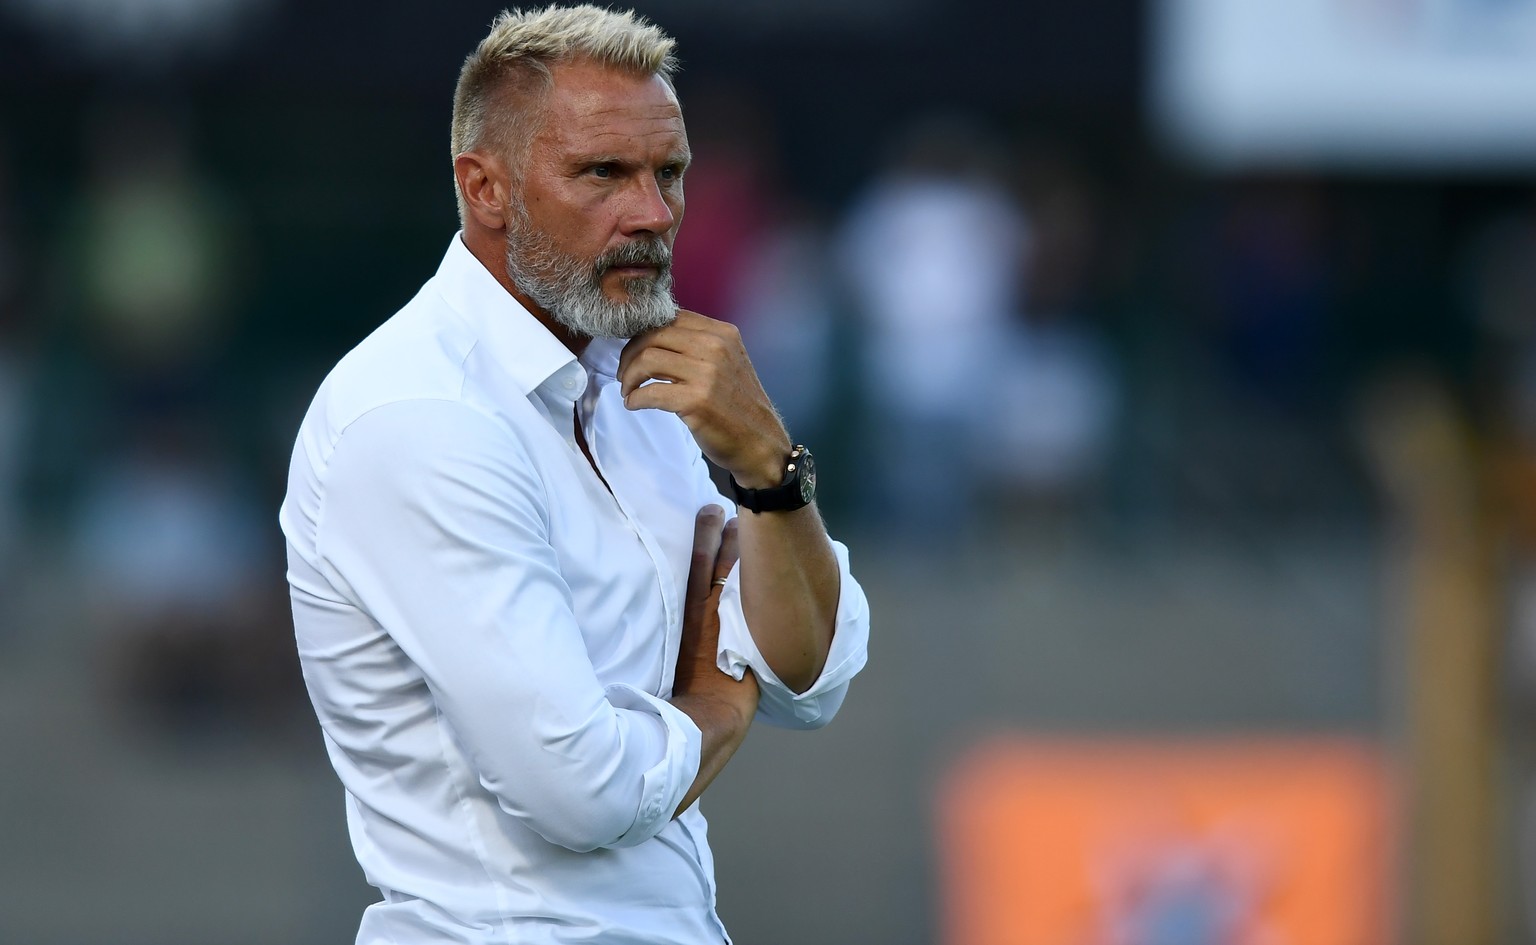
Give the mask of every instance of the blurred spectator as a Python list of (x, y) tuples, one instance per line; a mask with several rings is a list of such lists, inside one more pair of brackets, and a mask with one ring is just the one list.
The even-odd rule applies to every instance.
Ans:
[[(1173, 287), (1170, 312), (1188, 316), (1191, 330), (1180, 371), (1161, 371), (1178, 404), (1177, 434), (1162, 449), (1190, 504), (1213, 511), (1223, 523), (1296, 524), (1299, 515), (1337, 503), (1355, 487), (1341, 477), (1344, 436), (1336, 408), (1355, 365), (1346, 365), (1341, 343), (1363, 319), (1341, 295), (1345, 268), (1338, 232), (1339, 201), (1318, 181), (1308, 176), (1264, 176), (1216, 182), (1188, 211), (1165, 240), (1178, 263), (1168, 268), (1188, 280)], [(1315, 471), (1307, 476), (1295, 475), (1298, 467)]]
[(104, 460), (82, 503), (75, 540), (80, 573), (87, 575), (87, 605), (104, 632), (116, 693), (151, 720), (184, 734), (264, 716), (290, 693), (292, 671), (286, 615), (271, 590), (269, 524), (262, 507), (218, 452), (209, 424), (187, 408), (168, 406), (131, 422), (132, 442)]
[(220, 188), (203, 179), (190, 152), (189, 131), (179, 117), (159, 105), (110, 105), (98, 108), (83, 125), (84, 169), (73, 203), (61, 208), (48, 267), (46, 344), (42, 347), (28, 464), (29, 508), (45, 527), (66, 523), (86, 471), (98, 468), (105, 453), (133, 439), (129, 425), (155, 403), (212, 399), (238, 287), (237, 221)]
[(806, 214), (803, 219), (792, 219), (786, 213), (775, 227), (761, 235), (753, 253), (754, 263), (743, 280), (734, 312), (760, 378), (795, 439), (811, 444), (825, 443), (835, 428), (835, 418), (831, 416), (834, 338), (838, 319), (828, 258), (828, 238), (818, 221)]
[(42, 426), (59, 438), (50, 446), (57, 465), (84, 473), (65, 499), (73, 511), (70, 535), (87, 606), (107, 636), (114, 690), (157, 719), (184, 731), (258, 705), (289, 685), (268, 654), (287, 646), (280, 585), (263, 565), (271, 534), (260, 504), (230, 470), (220, 387), (241, 273), (240, 221), (220, 187), (204, 178), (194, 158), (188, 127), (170, 111), (137, 105), (103, 111), (86, 140), (88, 172), (80, 206), (59, 247), (60, 300), (67, 330), (58, 340), (55, 386), (64, 393)]
[(856, 203), (840, 234), (839, 258), (865, 326), (865, 393), (873, 424), (868, 470), (877, 521), (903, 528), (914, 543), (950, 543), (960, 538), (970, 521), (978, 464), (978, 445), (996, 436), (997, 406), (987, 398), (1008, 341), (1008, 327), (1020, 311), (1020, 270), (1030, 238), (1026, 221), (992, 168), (992, 144), (968, 122), (945, 118), (917, 125), (908, 133), (893, 162), (873, 180)]
[(63, 263), (79, 267), (72, 275), (88, 340), (115, 381), (135, 390), (159, 389), (196, 380), (211, 368), (230, 325), (238, 268), (238, 219), (220, 187), (205, 179), (195, 160), (184, 119), (152, 106), (111, 109), (100, 116), (87, 141), (88, 173), (80, 216), (65, 243), (73, 257)]
[(699, 130), (692, 143), (695, 160), (687, 175), (688, 208), (674, 265), (676, 292), (680, 305), (738, 325), (763, 385), (787, 423), (793, 437), (813, 445), (823, 442), (834, 318), (830, 277), (825, 259), (826, 237), (812, 215), (776, 186), (774, 133), (766, 117), (739, 92), (715, 91), (689, 105)]
[(1317, 395), (1323, 352), (1323, 333), (1331, 291), (1324, 236), (1326, 223), (1322, 193), (1312, 181), (1296, 180), (1249, 182), (1226, 195), (1203, 268), (1215, 282), (1214, 328), (1236, 390), (1260, 404), (1295, 410)]
[(698, 128), (691, 143), (695, 158), (686, 176), (687, 208), (674, 262), (675, 293), (680, 305), (709, 316), (736, 322), (743, 282), (757, 262), (755, 254), (764, 232), (770, 228), (778, 208), (770, 187), (770, 132), (760, 114), (737, 93), (717, 91), (690, 102), (691, 124)]
[(1000, 360), (987, 437), (978, 456), (984, 473), (1006, 502), (1061, 507), (1081, 500), (1097, 484), (1107, 461), (1118, 398), (1117, 383), (1102, 340), (1091, 319), (1095, 302), (1093, 281), (1098, 272), (1100, 225), (1094, 194), (1083, 170), (1063, 155), (1042, 150), (1031, 160), (1023, 160), (1018, 184), (1030, 224), (1031, 244), (1021, 275), (1028, 292), (1020, 315), (1010, 323)]

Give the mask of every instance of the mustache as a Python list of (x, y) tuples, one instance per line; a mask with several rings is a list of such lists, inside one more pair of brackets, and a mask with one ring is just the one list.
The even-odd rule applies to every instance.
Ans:
[(638, 266), (655, 266), (662, 273), (669, 271), (672, 261), (672, 252), (660, 238), (651, 237), (636, 240), (604, 253), (596, 259), (595, 269), (599, 277), (613, 267)]

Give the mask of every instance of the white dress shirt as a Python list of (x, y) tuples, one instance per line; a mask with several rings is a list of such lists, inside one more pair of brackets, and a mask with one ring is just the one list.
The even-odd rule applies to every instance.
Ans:
[[(671, 817), (698, 772), (701, 736), (694, 722), (667, 701), (672, 689), (696, 511), (708, 503), (733, 508), (712, 485), (698, 448), (683, 423), (669, 412), (625, 409), (615, 376), (620, 343), (596, 340), (578, 360), (512, 298), (455, 237), (438, 271), (413, 300), (340, 361), (321, 387), (298, 432), (282, 514), (299, 656), (330, 758), (345, 788), (349, 831), (358, 860), (384, 899), (365, 911), (357, 941), (369, 945), (601, 943), (688, 945), (730, 941), (715, 912), (713, 862), (699, 805)], [(735, 570), (721, 594), (720, 667), (738, 677), (750, 665), (761, 684), (760, 721), (796, 728), (818, 728), (833, 716), (866, 657), (869, 612), (842, 545), (834, 543), (842, 579), (833, 647), (819, 680), (799, 696), (783, 685), (762, 658), (745, 623)], [(574, 441), (576, 417), (602, 479)]]

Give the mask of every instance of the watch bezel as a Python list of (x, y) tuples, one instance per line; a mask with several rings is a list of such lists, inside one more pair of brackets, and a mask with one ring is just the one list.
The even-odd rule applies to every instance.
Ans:
[(816, 469), (814, 457), (806, 447), (799, 446), (800, 453), (796, 475), (798, 481), (800, 497), (803, 503), (808, 505), (814, 500), (816, 492)]
[(731, 475), (730, 482), (737, 505), (755, 513), (774, 511), (793, 511), (813, 503), (816, 492), (816, 473), (815, 460), (808, 448), (801, 444), (796, 444), (785, 462), (785, 473), (780, 485), (762, 489), (748, 489), (741, 486)]

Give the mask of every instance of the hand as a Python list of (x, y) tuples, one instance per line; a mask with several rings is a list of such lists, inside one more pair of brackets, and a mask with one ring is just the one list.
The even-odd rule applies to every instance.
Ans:
[(759, 691), (755, 675), (748, 669), (740, 681), (719, 670), (716, 661), (719, 632), (718, 607), (722, 581), (736, 562), (738, 554), (735, 521), (723, 527), (725, 511), (712, 504), (698, 512), (690, 570), (687, 583), (682, 633), (671, 704), (689, 716), (700, 729), (701, 743), (698, 773), (673, 814), (677, 816), (686, 811), (718, 776), (746, 736), (758, 705)]
[[(627, 343), (622, 353), (617, 374), (627, 409), (662, 409), (676, 414), (687, 425), (706, 457), (730, 473), (745, 488), (765, 488), (778, 485), (783, 480), (785, 460), (793, 444), (760, 383), (735, 326), (683, 309), (671, 325), (642, 333)], [(646, 384), (650, 379), (669, 382)]]
[(717, 656), (720, 623), (718, 609), (723, 582), (739, 557), (736, 520), (724, 524), (724, 510), (711, 504), (698, 512), (691, 565), (686, 588), (683, 627), (673, 689), (674, 695), (717, 698), (741, 712), (743, 723), (750, 723), (758, 702), (758, 683), (749, 669), (740, 682), (718, 669)]

